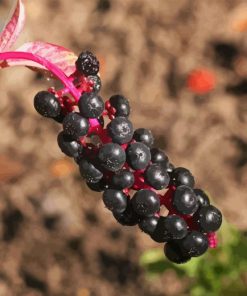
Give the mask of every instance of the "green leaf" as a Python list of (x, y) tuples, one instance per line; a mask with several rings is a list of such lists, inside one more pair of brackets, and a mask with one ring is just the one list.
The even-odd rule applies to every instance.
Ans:
[(151, 263), (154, 263), (158, 261), (165, 261), (164, 258), (164, 253), (162, 249), (154, 248), (156, 249), (151, 249), (147, 251), (142, 254), (139, 261), (141, 266), (145, 266)]
[(198, 272), (199, 266), (200, 265), (202, 260), (203, 260), (202, 257), (197, 257), (199, 258), (194, 258), (188, 262), (184, 264), (177, 265), (177, 268), (183, 271), (190, 277), (194, 277), (196, 276)]

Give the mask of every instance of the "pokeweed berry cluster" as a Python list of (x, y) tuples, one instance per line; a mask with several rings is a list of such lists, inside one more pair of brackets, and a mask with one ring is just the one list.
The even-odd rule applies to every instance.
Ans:
[[(151, 237), (154, 241), (165, 244), (165, 255), (171, 261), (177, 263), (183, 263), (206, 252), (209, 247), (216, 247), (216, 241), (215, 232), (220, 228), (222, 221), (221, 212), (211, 204), (207, 195), (202, 189), (194, 189), (195, 181), (193, 176), (188, 169), (181, 167), (175, 167), (169, 160), (165, 152), (158, 148), (153, 147), (154, 138), (150, 130), (143, 128), (134, 129), (132, 123), (129, 119), (130, 111), (129, 101), (122, 95), (114, 95), (104, 103), (103, 99), (99, 94), (101, 87), (101, 80), (98, 74), (99, 70), (99, 63), (96, 57), (90, 52), (86, 51), (80, 54), (76, 62), (76, 71), (69, 78), (80, 93), (80, 97), (77, 103), (66, 93), (66, 89), (58, 90), (51, 88), (46, 91), (39, 92), (34, 99), (34, 108), (43, 116), (51, 118), (62, 124), (63, 129), (59, 134), (57, 139), (58, 145), (64, 154), (73, 158), (78, 165), (81, 175), (90, 189), (97, 192), (103, 192), (103, 202), (120, 224), (127, 226), (139, 225), (140, 229)], [(164, 205), (169, 211), (166, 217), (161, 215), (161, 209)]]

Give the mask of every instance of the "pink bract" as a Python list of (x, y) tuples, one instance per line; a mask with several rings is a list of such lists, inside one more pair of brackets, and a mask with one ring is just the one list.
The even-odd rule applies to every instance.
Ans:
[[(0, 68), (5, 68), (11, 66), (18, 66), (16, 65), (26, 66), (43, 70), (48, 68), (45, 67), (46, 61), (51, 63), (62, 71), (68, 76), (75, 72), (75, 63), (77, 56), (71, 51), (61, 46), (56, 45), (49, 43), (38, 41), (34, 42), (29, 42), (22, 45), (17, 51), (20, 52), (33, 54), (26, 58), (22, 58), (16, 54), (14, 59), (13, 55), (3, 56), (1, 57)], [(15, 43), (23, 29), (25, 21), (25, 9), (22, 1), (18, 0), (15, 10), (10, 20), (4, 28), (0, 35), (0, 53), (4, 51), (9, 51)], [(37, 62), (37, 59), (43, 59), (45, 60), (44, 63), (40, 61)], [(59, 78), (56, 74), (55, 78)], [(32, 57), (35, 55), (34, 60)]]
[(25, 20), (25, 11), (23, 3), (21, 0), (18, 0), (17, 3), (15, 10), (10, 20), (4, 28), (1, 34), (0, 35), (0, 53), (4, 50), (9, 50), (15, 43), (18, 37), (22, 31), (24, 26)]

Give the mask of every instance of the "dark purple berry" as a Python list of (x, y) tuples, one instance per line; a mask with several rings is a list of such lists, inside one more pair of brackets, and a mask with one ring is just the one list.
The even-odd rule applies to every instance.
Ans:
[(153, 148), (150, 150), (151, 154), (151, 160), (152, 162), (160, 165), (165, 168), (168, 168), (169, 162), (168, 156), (160, 149), (156, 148)]
[(128, 170), (122, 170), (113, 175), (112, 179), (111, 184), (114, 188), (121, 190), (126, 188), (130, 188), (134, 183), (135, 179), (133, 173)]
[(122, 191), (113, 189), (108, 189), (104, 191), (103, 196), (103, 201), (106, 207), (111, 211), (115, 213), (122, 213), (126, 210), (127, 206), (127, 197)]
[(52, 118), (53, 120), (59, 123), (63, 123), (63, 121), (65, 117), (66, 116), (62, 110), (62, 108), (58, 116)]
[(104, 127), (104, 117), (102, 116), (101, 115), (98, 119), (101, 126)]
[(79, 166), (81, 175), (86, 181), (91, 183), (95, 183), (99, 182), (102, 178), (103, 176), (102, 172), (97, 169), (93, 164), (85, 159), (81, 159), (79, 162)]
[(80, 112), (80, 113), (83, 117), (90, 118), (99, 118), (104, 110), (104, 103), (101, 97), (94, 93), (84, 93), (80, 98), (78, 105)]
[(161, 215), (158, 220), (157, 226), (153, 232), (152, 234), (151, 232), (151, 238), (155, 241), (159, 243), (161, 243), (169, 241), (169, 237), (167, 236), (167, 232), (165, 226), (165, 221), (166, 217), (162, 217)]
[(102, 146), (99, 151), (98, 156), (99, 161), (102, 166), (106, 169), (110, 171), (115, 172), (121, 169), (124, 164), (126, 160), (126, 157), (125, 152), (121, 146), (115, 143), (107, 143)]
[(151, 159), (151, 156), (149, 148), (144, 144), (143, 143), (135, 142), (137, 143), (132, 143), (128, 145), (126, 152), (127, 159), (127, 163), (129, 164), (132, 169), (137, 170), (141, 170), (146, 168), (149, 163)]
[(176, 210), (180, 213), (185, 215), (189, 215), (195, 213), (198, 208), (199, 205), (195, 194), (193, 190), (190, 187), (183, 185), (176, 188), (173, 199), (173, 204)]
[(66, 115), (63, 121), (63, 127), (65, 134), (70, 135), (73, 139), (78, 140), (81, 138), (79, 137), (85, 136), (87, 133), (89, 129), (89, 123), (87, 119), (81, 116), (77, 113), (70, 113)]
[(86, 182), (86, 183), (90, 190), (91, 189), (93, 191), (97, 192), (101, 192), (107, 189), (108, 189), (109, 186), (106, 181), (102, 178), (101, 180), (96, 183)]
[(170, 239), (180, 239), (184, 238), (187, 234), (187, 224), (184, 219), (176, 215), (168, 215), (165, 219), (165, 227), (167, 234), (167, 235), (169, 238)]
[(113, 215), (117, 221), (121, 224), (125, 226), (132, 226), (136, 225), (139, 221), (139, 218), (135, 211), (134, 211), (131, 203), (129, 202), (128, 201), (126, 210), (122, 213), (113, 213)]
[(144, 232), (148, 234), (152, 234), (155, 230), (155, 229), (157, 226), (159, 218), (154, 216), (150, 217), (146, 217), (142, 219), (141, 220), (139, 223), (139, 228)]
[(125, 117), (117, 117), (111, 121), (107, 126), (107, 130), (109, 134), (109, 135), (112, 139), (113, 142), (120, 144), (129, 143), (133, 136), (133, 126), (131, 122)]
[(88, 79), (93, 82), (93, 91), (94, 93), (98, 93), (100, 90), (102, 85), (100, 77), (97, 75), (91, 75), (87, 77), (89, 78)]
[(188, 186), (192, 188), (194, 187), (195, 181), (193, 176), (189, 170), (185, 168), (181, 167), (178, 167), (174, 169), (171, 174), (171, 184), (177, 186), (184, 185)]
[(43, 116), (46, 117), (51, 118), (55, 118), (60, 115), (61, 111), (61, 107), (59, 102), (55, 95), (47, 91), (42, 91), (38, 93), (37, 93), (35, 97), (34, 98), (34, 106), (37, 112)]
[(129, 102), (124, 96), (120, 95), (113, 95), (109, 100), (110, 103), (113, 108), (115, 108), (116, 112), (114, 115), (117, 116), (121, 116), (128, 117), (130, 113), (130, 109)]
[(180, 249), (179, 243), (175, 241), (171, 241), (171, 242), (166, 243), (164, 247), (164, 251), (167, 258), (170, 261), (177, 264), (180, 264), (188, 262), (191, 258), (190, 256), (186, 255), (183, 254)]
[(57, 139), (58, 145), (63, 153), (70, 157), (75, 157), (79, 156), (80, 151), (82, 151), (82, 147), (77, 141), (73, 140), (71, 136), (67, 135), (63, 132), (60, 132), (58, 135)]
[(207, 205), (209, 206), (204, 206), (200, 208), (196, 215), (197, 215), (198, 219), (198, 222), (202, 231), (205, 232), (212, 232), (217, 231), (220, 227), (222, 223), (222, 215), (220, 211), (215, 207), (211, 205)]
[(207, 237), (202, 233), (197, 231), (192, 231), (182, 240), (180, 245), (182, 253), (185, 255), (192, 257), (196, 257), (200, 256), (206, 252), (209, 246)]
[(82, 160), (80, 159), (85, 159), (87, 158), (86, 153), (86, 152), (83, 148), (83, 146), (80, 147), (82, 148), (78, 150), (78, 155), (74, 156), (74, 160), (77, 165), (79, 165), (79, 162)]
[(171, 174), (175, 168), (175, 166), (171, 163), (169, 162), (166, 169), (168, 174), (171, 175)]
[(155, 189), (159, 190), (168, 186), (170, 181), (170, 178), (168, 174), (164, 168), (157, 164), (152, 164), (148, 166), (144, 173), (145, 181), (151, 186)]
[(86, 76), (92, 75), (96, 75), (99, 71), (99, 62), (95, 56), (91, 52), (87, 51), (85, 51), (80, 54), (76, 62), (76, 67), (77, 71)]
[(142, 190), (137, 191), (134, 195), (131, 201), (134, 210), (138, 215), (146, 217), (154, 215), (160, 208), (160, 202), (159, 198), (155, 192), (151, 190), (146, 189), (142, 189)]
[(187, 224), (184, 219), (176, 215), (170, 215), (166, 217), (160, 217), (156, 228), (152, 235), (151, 234), (152, 239), (158, 242), (166, 242), (172, 240), (176, 240), (184, 238), (187, 234), (188, 230), (187, 229)]
[(196, 194), (197, 199), (199, 203), (199, 206), (206, 206), (210, 205), (210, 201), (208, 196), (203, 190), (199, 189), (194, 189), (194, 193)]
[(138, 129), (136, 129), (133, 136), (133, 139), (138, 142), (142, 142), (143, 143), (149, 147), (153, 146), (154, 138), (151, 131), (147, 129), (141, 128)]

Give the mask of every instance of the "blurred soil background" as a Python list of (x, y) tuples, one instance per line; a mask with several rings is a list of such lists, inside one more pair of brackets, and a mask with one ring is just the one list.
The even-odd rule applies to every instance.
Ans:
[[(132, 110), (131, 119), (136, 127), (150, 128), (154, 133), (157, 146), (165, 150), (174, 164), (187, 167), (193, 172), (198, 186), (207, 190), (224, 214), (226, 219), (242, 230), (247, 230), (247, 196), (246, 192), (247, 176), (247, 1), (230, 0), (204, 1), (182, 0), (134, 0), (30, 0), (26, 2), (27, 18), (25, 29), (18, 43), (39, 40), (62, 45), (79, 54), (83, 50), (90, 50), (100, 57), (102, 64), (101, 74), (103, 82), (102, 96), (106, 99), (112, 94), (121, 93), (130, 99)], [(99, 296), (142, 295), (146, 296), (185, 295), (186, 282), (177, 279), (172, 270), (167, 272), (159, 280), (147, 281), (144, 272), (138, 265), (139, 255), (149, 247), (159, 247), (135, 227), (127, 228), (117, 224), (103, 205), (100, 194), (91, 192), (84, 184), (74, 163), (62, 155), (56, 143), (56, 137), (61, 128), (58, 124), (40, 117), (34, 110), (32, 100), (37, 92), (46, 88), (53, 83), (24, 68), (2, 70), (0, 74), (0, 290), (0, 296), (37, 296), (41, 295), (68, 296)], [(206, 96), (196, 97), (185, 86), (186, 75), (195, 68), (207, 68), (215, 74), (217, 81), (216, 89)], [(0, 5), (1, 25), (6, 17), (13, 1), (1, 0)]]

